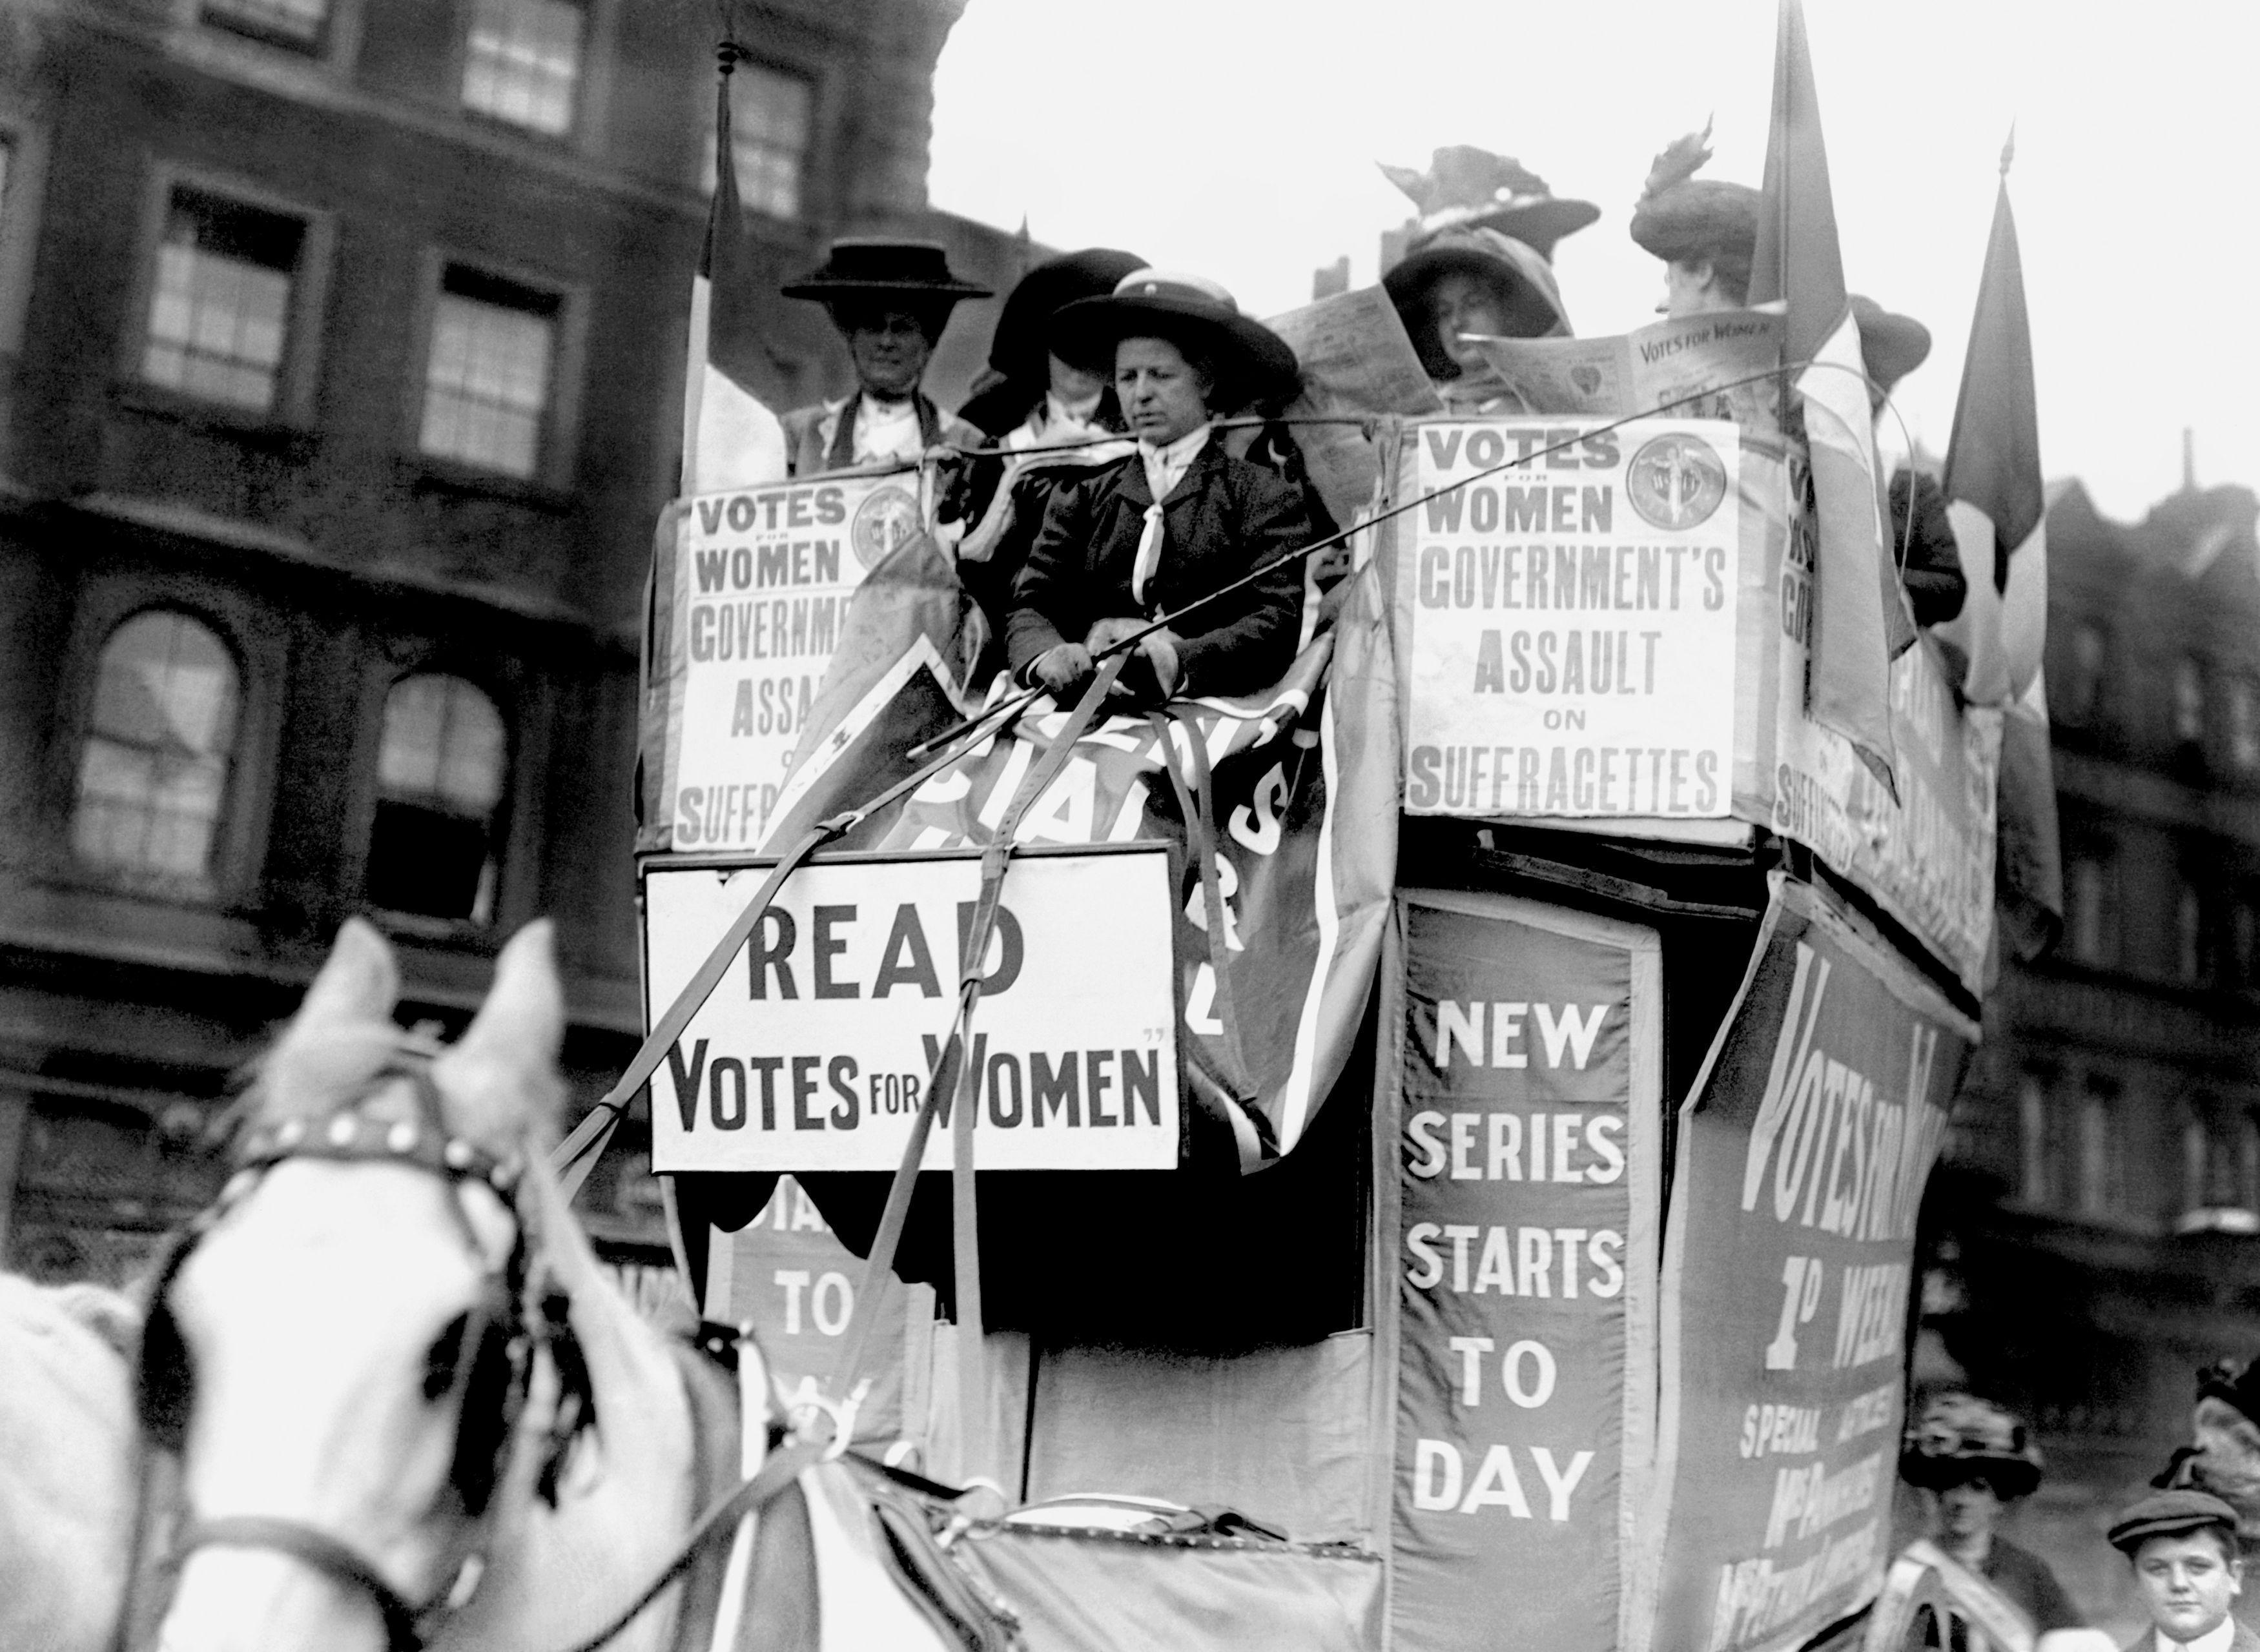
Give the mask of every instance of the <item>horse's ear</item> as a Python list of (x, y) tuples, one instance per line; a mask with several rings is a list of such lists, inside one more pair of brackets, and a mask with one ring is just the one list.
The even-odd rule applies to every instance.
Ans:
[(385, 1021), (390, 1017), (398, 996), (399, 975), (390, 949), (382, 933), (364, 919), (354, 916), (341, 925), (330, 955), (309, 989), (290, 1026), (293, 1031), (332, 1020), (353, 1022)]
[[(442, 1059), (441, 1066), (465, 1077), (453, 1091), (468, 1104), (479, 1096), (497, 1100), (511, 1090), (545, 1112), (560, 1098), (554, 1070), (561, 1051), (565, 1023), (564, 996), (554, 960), (554, 926), (544, 919), (526, 926), (501, 950), (490, 990), (469, 1026)], [(464, 1126), (478, 1133), (488, 1126), (506, 1128), (511, 1121), (500, 1117), (463, 1120)]]
[(528, 1067), (553, 1068), (561, 1053), (565, 1020), (563, 994), (554, 962), (554, 925), (546, 918), (527, 925), (506, 944), (498, 956), (492, 987), (457, 1046), (461, 1051), (499, 1054)]

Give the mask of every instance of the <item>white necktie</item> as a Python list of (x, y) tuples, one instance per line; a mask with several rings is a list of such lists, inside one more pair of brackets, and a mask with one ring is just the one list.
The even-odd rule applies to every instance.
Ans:
[(1141, 538), (1136, 550), (1131, 578), (1133, 598), (1141, 603), (1145, 602), (1145, 588), (1158, 567), (1164, 532), (1164, 510), (1158, 498), (1146, 508)]

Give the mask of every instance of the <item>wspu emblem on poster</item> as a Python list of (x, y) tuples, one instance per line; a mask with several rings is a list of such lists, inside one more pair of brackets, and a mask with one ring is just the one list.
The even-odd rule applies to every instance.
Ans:
[(1735, 699), (1739, 446), (1734, 426), (1713, 420), (1655, 418), (1613, 426), (1578, 419), (1424, 422), (1408, 433), (1405, 484), (1426, 498), (1399, 533), (1398, 611), (1405, 618), (1405, 810), (1412, 814), (1711, 818), (1730, 812)]
[[(952, 1033), (961, 978), (971, 966), (983, 983), (970, 1045), (977, 1163), (983, 1169), (1167, 1169), (1177, 1163), (1180, 1121), (1172, 947), (1175, 905), (1167, 847), (1024, 852), (1010, 862), (993, 933), (980, 961), (964, 957), (983, 881), (978, 853), (846, 856), (812, 862), (792, 876), (654, 1079), (654, 1167), (662, 1171), (892, 1169), (900, 1162), (930, 1074)], [(645, 877), (648, 1003), (660, 1013), (681, 992), (761, 883), (765, 865), (731, 869), (654, 865)], [(922, 1163), (931, 1169), (952, 1165), (948, 1088)]]

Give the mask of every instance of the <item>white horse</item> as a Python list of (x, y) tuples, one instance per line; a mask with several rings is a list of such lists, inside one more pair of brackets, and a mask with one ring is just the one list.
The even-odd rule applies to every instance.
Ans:
[[(561, 1652), (599, 1631), (676, 1557), (702, 1505), (761, 1453), (740, 1454), (726, 1379), (703, 1371), (625, 1301), (598, 1264), (545, 1164), (563, 1094), (555, 1073), (564, 1016), (547, 923), (529, 926), (503, 951), (489, 998), (457, 1044), (420, 1053), (390, 1020), (398, 978), (383, 940), (353, 921), (265, 1064), (245, 1118), (244, 1169), (157, 1286), (143, 1358), (143, 1407), (154, 1439), (180, 1457), (180, 1566), (161, 1634), (164, 1652), (375, 1652), (389, 1647)], [(836, 1495), (835, 1468), (806, 1473), (762, 1513), (731, 1568), (753, 1581), (732, 1645), (814, 1648), (867, 1644), (922, 1652), (943, 1643), (872, 1559), (871, 1525)], [(608, 1645), (623, 1652), (706, 1645), (715, 1614), (688, 1584), (674, 1584)]]
[(138, 1317), (125, 1299), (94, 1286), (44, 1287), (0, 1274), (0, 1648), (39, 1648), (50, 1652), (104, 1652), (113, 1641), (129, 1560), (135, 1492), (132, 1466), (134, 1426), (126, 1350), (138, 1334)]

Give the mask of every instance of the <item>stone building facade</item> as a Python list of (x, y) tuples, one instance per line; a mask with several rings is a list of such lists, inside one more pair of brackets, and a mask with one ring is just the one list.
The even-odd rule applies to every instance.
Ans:
[[(456, 1025), (480, 998), (499, 940), (539, 913), (556, 918), (570, 1004), (568, 1065), (582, 1105), (622, 1066), (640, 1029), (631, 816), (642, 590), (653, 522), (678, 468), (687, 301), (712, 178), (715, 10), (680, 0), (23, 0), (0, 16), (0, 1262), (41, 1276), (121, 1278), (213, 1184), (210, 1141), (232, 1078), (290, 1012), (346, 915), (368, 913), (391, 935), (405, 971), (404, 1017)], [(755, 264), (769, 286), (815, 264), (831, 234), (884, 227), (943, 239), (961, 270), (1008, 286), (1026, 253), (1011, 235), (929, 211), (924, 185), (933, 63), (963, 0), (766, 0), (737, 7), (736, 161)], [(848, 363), (819, 311), (776, 299), (766, 392), (782, 407), (846, 388)], [(631, 1133), (584, 1196), (594, 1225), (623, 1244), (655, 1236), (656, 1198)], [(962, 309), (930, 381), (945, 400), (962, 393), (983, 354), (992, 304)]]
[(2056, 495), (2048, 517), (2050, 595), (2046, 674), (2064, 859), (2066, 930), (2050, 955), (2009, 968), (1986, 1008), (1985, 1040), (1958, 1106), (1956, 1142), (1932, 1186), (1931, 1323), (1970, 1382), (2029, 1417), (2051, 1463), (2049, 1480), (2018, 1520), (2091, 1611), (2127, 1619), (2127, 1569), (2101, 1541), (2111, 1513), (2188, 1440), (2193, 1370), (2225, 1355), (2260, 1355), (2260, 557), (2250, 490), (2185, 487), (2132, 526), (2107, 520), (2076, 483)]

